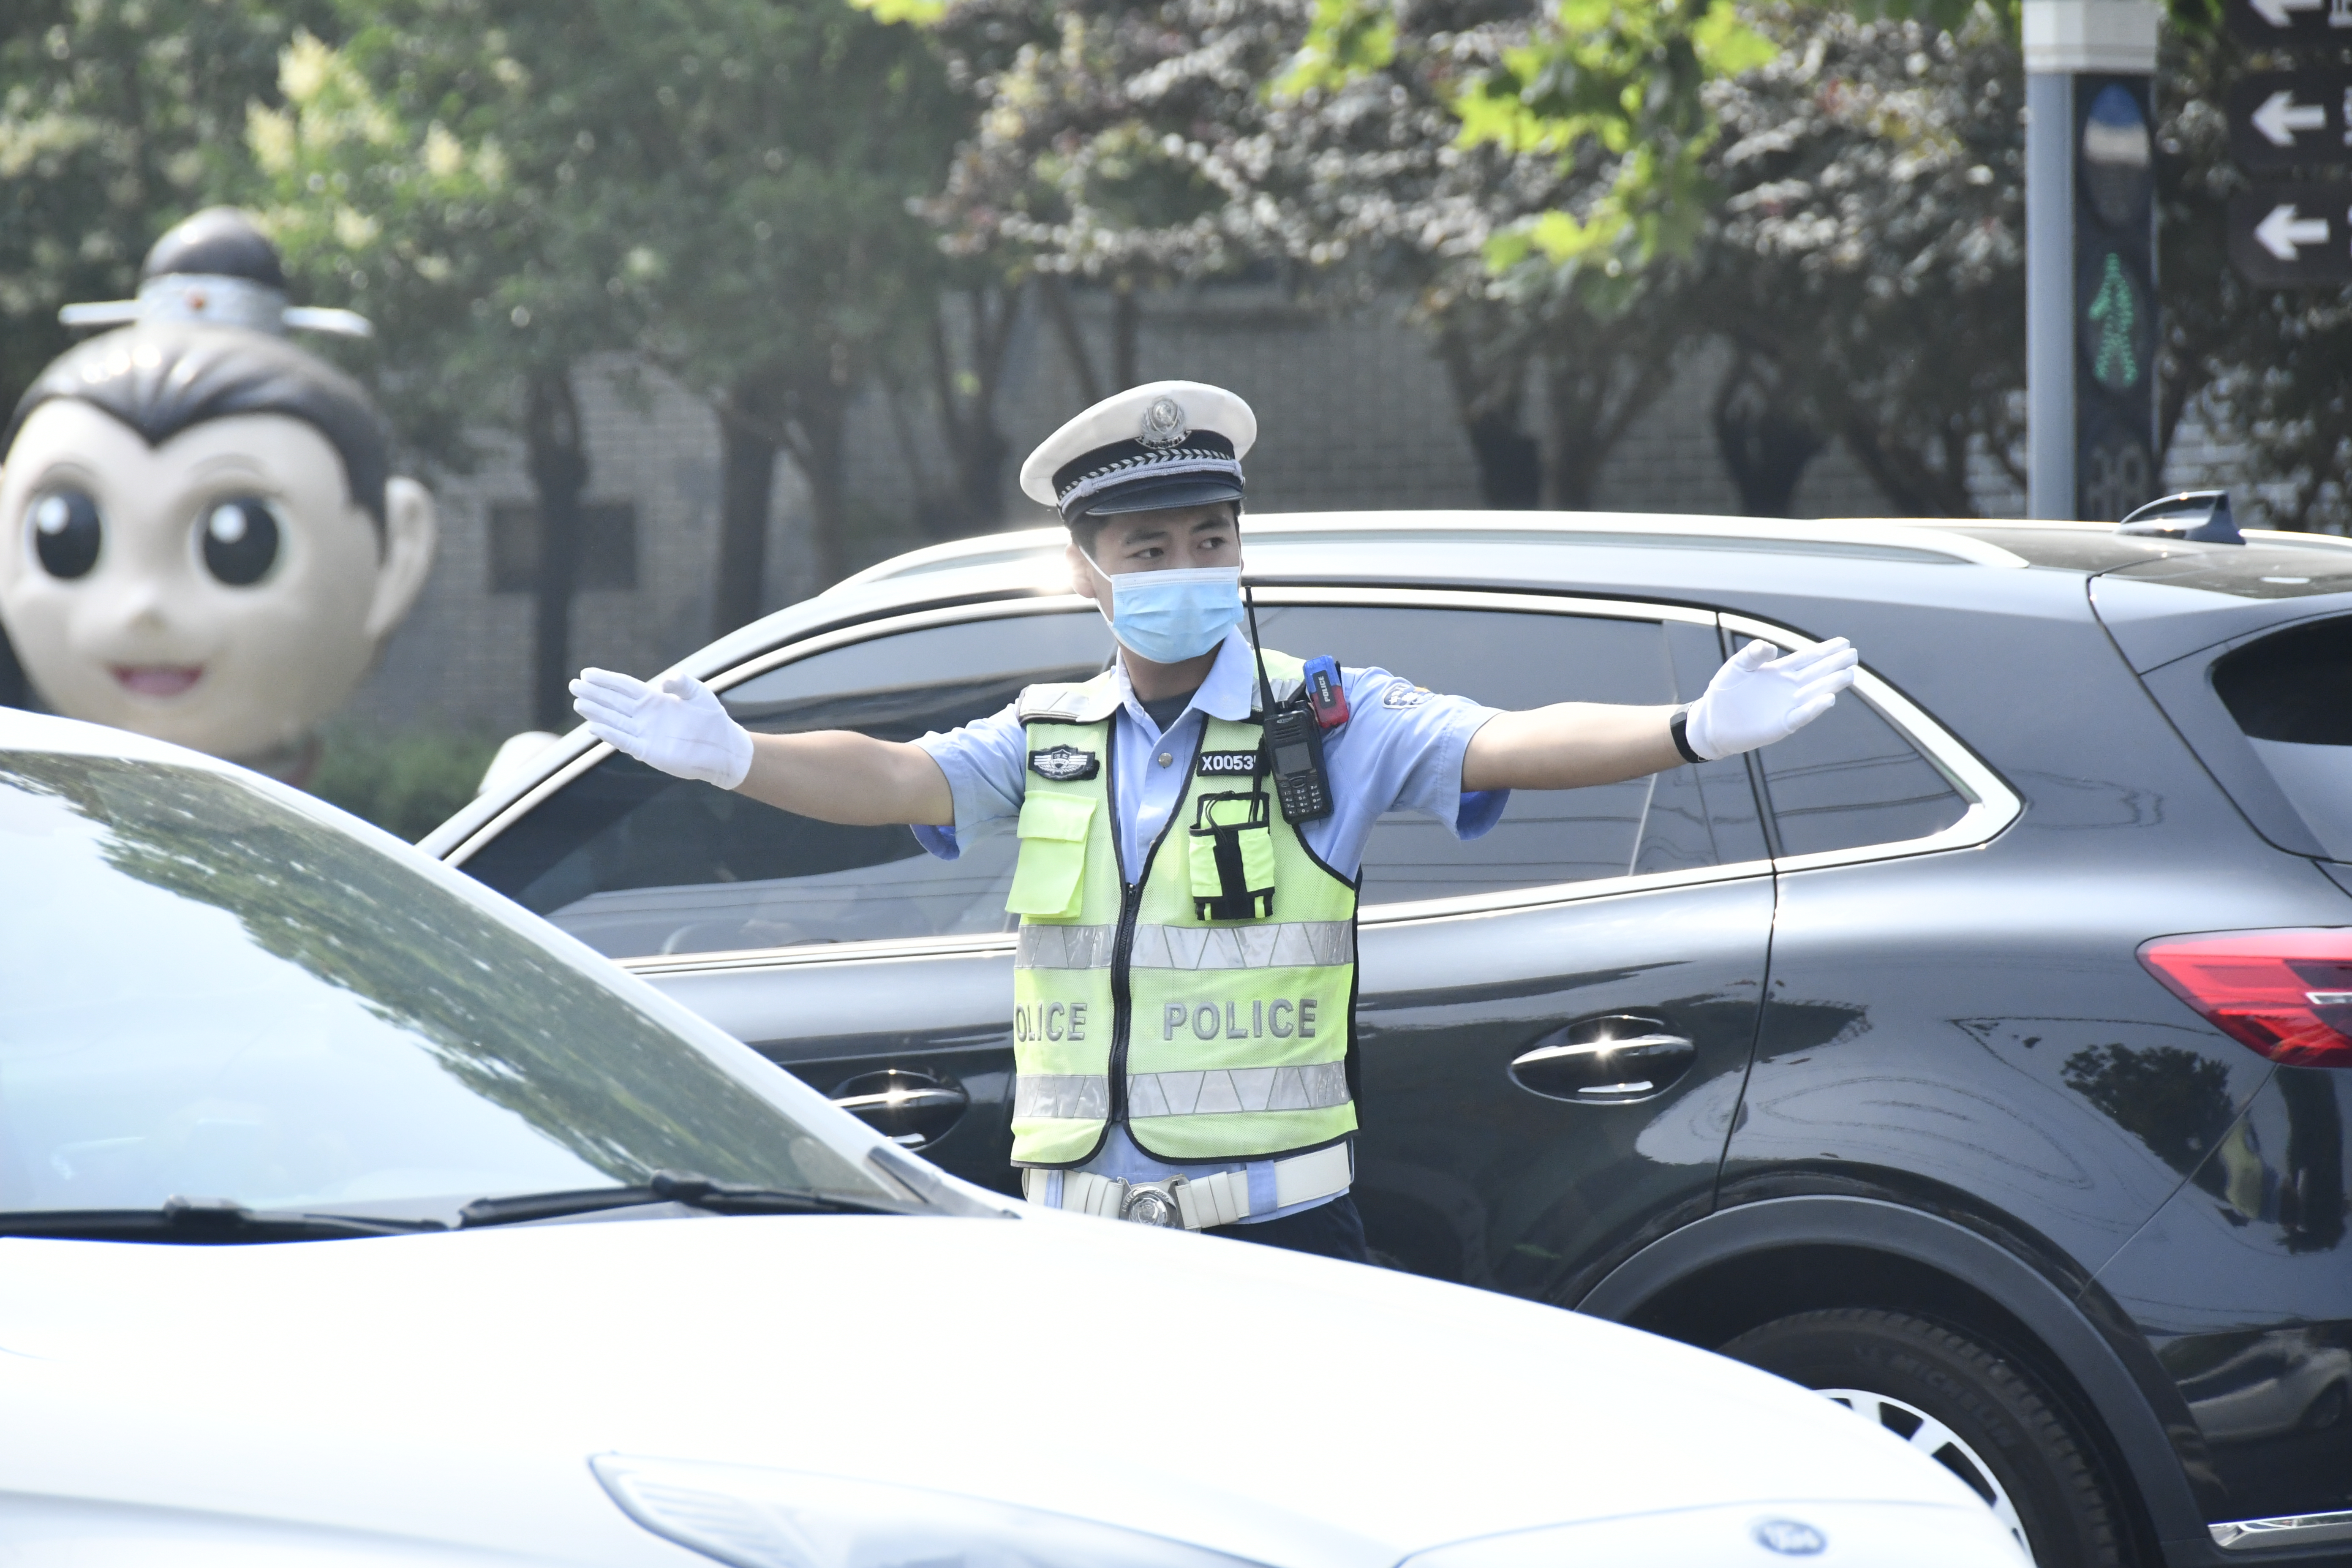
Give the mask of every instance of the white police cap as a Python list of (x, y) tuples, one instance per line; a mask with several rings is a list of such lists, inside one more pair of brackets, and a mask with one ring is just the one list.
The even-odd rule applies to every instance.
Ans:
[(1224, 389), (1188, 381), (1163, 381), (1133, 387), (1101, 401), (1068, 421), (1032, 452), (1021, 469), (1021, 487), (1031, 499), (1059, 510), (1065, 521), (1239, 500), (1244, 491), (1240, 460), (1253, 446), (1256, 433), (1255, 417), (1244, 400)]

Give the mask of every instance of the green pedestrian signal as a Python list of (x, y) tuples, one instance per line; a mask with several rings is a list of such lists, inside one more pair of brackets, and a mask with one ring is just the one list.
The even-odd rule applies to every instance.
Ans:
[(2140, 312), (2121, 257), (2110, 250), (2105, 256), (2098, 289), (2086, 311), (2087, 321), (2097, 330), (2093, 355), (2093, 375), (2102, 386), (2119, 393), (2137, 385), (2143, 372), (2136, 341)]
[(2160, 489), (2161, 466), (2155, 439), (2159, 325), (2155, 262), (2154, 144), (2148, 77), (2082, 75), (2074, 78), (2076, 150), (2073, 236), (2074, 261), (2074, 516), (2089, 519), (2118, 520)]

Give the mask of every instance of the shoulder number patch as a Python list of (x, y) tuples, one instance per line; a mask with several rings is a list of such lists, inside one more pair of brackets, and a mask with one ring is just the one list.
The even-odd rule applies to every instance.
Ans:
[(1246, 776), (1255, 773), (1258, 753), (1255, 751), (1204, 751), (1198, 754), (1197, 773), (1205, 776)]
[(1097, 754), (1064, 744), (1060, 744), (1045, 750), (1030, 752), (1029, 767), (1041, 776), (1053, 782), (1069, 782), (1092, 779), (1100, 772), (1100, 762)]

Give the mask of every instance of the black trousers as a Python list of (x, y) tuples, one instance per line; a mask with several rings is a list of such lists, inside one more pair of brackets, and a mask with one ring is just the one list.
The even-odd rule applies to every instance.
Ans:
[(1360, 1263), (1370, 1263), (1363, 1225), (1351, 1194), (1345, 1194), (1310, 1209), (1258, 1223), (1210, 1227), (1202, 1233)]

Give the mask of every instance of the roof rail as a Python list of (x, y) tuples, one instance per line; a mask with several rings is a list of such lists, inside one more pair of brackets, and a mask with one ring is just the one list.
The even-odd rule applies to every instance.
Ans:
[(1861, 553), (1896, 552), (1937, 556), (1954, 562), (2008, 568), (2027, 566), (2025, 559), (1996, 544), (1909, 520), (1853, 519), (1791, 520), (1672, 513), (1502, 511), (1433, 510), (1249, 515), (1244, 518), (1244, 536), (1264, 538), (1307, 534), (1519, 534), (1624, 543), (1649, 539), (1664, 543), (1736, 550), (1746, 547), (1820, 545), (1833, 553), (1842, 546)]
[[(2025, 558), (1960, 531), (1969, 523), (1871, 519), (1801, 521), (1664, 513), (1499, 511), (1420, 510), (1245, 514), (1243, 525), (1245, 539), (1263, 542), (1319, 536), (1367, 537), (1518, 535), (1570, 542), (1640, 545), (1643, 542), (1723, 550), (1816, 548), (1826, 553), (1909, 556), (2003, 568), (2022, 568)], [(1060, 550), (1068, 536), (1058, 525), (992, 533), (919, 549), (865, 568), (826, 592), (833, 594), (927, 573), (1012, 564)]]

